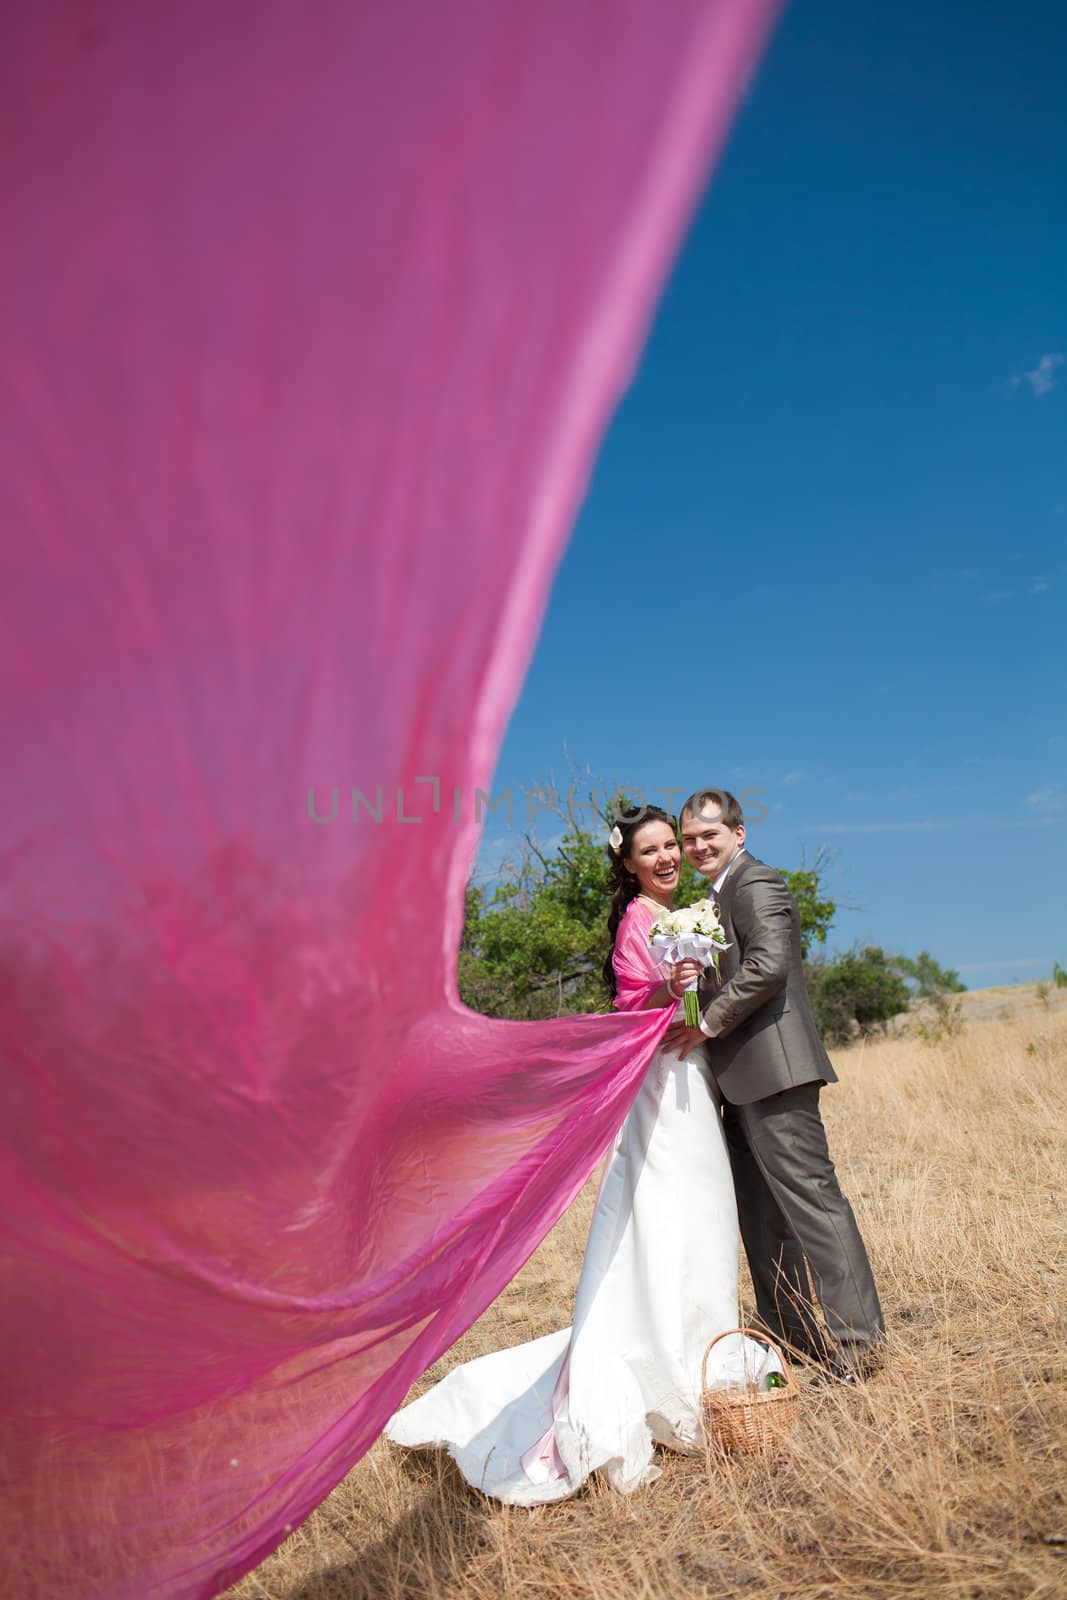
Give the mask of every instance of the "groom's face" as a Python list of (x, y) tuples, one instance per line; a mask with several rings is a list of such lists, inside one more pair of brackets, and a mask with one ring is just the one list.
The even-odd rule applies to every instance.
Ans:
[(681, 820), (681, 841), (686, 858), (697, 872), (712, 879), (716, 878), (732, 861), (744, 843), (745, 829), (743, 823), (734, 830), (724, 825), (718, 811), (708, 811), (699, 815), (685, 814)]

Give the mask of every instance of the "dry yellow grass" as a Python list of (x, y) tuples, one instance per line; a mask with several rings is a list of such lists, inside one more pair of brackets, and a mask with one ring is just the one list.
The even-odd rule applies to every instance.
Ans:
[[(1062, 1451), (1067, 1422), (1064, 1230), (1060, 1196), (1067, 1069), (1067, 1013), (1059, 1006), (968, 1026), (936, 1047), (897, 1037), (839, 1053), (842, 1084), (823, 1098), (832, 1149), (867, 1239), (886, 1310), (891, 1342), (888, 1366), (862, 1393), (837, 1390), (804, 1405), (802, 1423), (777, 1462), (662, 1456), (662, 1478), (628, 1499), (595, 1484), (564, 1505), (525, 1511), (498, 1507), (467, 1488), (448, 1460), (379, 1443), (300, 1530), (231, 1593), (235, 1600), (680, 1600), (684, 1596), (766, 1596), (770, 1600), (1037, 1600), (1067, 1593), (1067, 1516)], [(549, 1331), (567, 1322), (592, 1199), (588, 1190), (505, 1293), (419, 1387), (470, 1356)]]

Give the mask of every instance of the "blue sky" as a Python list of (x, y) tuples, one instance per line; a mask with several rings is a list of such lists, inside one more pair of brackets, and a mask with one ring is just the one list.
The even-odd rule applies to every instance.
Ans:
[[(843, 0), (794, 0), (779, 28), (671, 277), (635, 381), (608, 431), (498, 766), (493, 792), (569, 782), (568, 762), (647, 792), (715, 783), (760, 794), (748, 842), (762, 859), (792, 867), (827, 846), (836, 854), (827, 880), (840, 905), (832, 947), (863, 941), (913, 953), (926, 947), (975, 987), (1047, 975), (1055, 958), (1067, 965), (1067, 719), (1064, 715), (1067, 561), (1067, 7), (1049, 0), (901, 0), (878, 8)], [(491, 819), (482, 848), (483, 870), (509, 846), (502, 818)], [(688, 660), (689, 684), (670, 687)]]

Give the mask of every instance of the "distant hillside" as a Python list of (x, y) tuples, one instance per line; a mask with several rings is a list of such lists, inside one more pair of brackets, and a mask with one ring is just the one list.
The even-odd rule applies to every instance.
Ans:
[[(1058, 1015), (1067, 1011), (1067, 988), (1055, 990), (1050, 981), (1045, 984), (1046, 1000), (1041, 998), (1038, 991), (1042, 986), (1037, 983), (1018, 984), (982, 989), (969, 990), (957, 997), (962, 1003), (962, 1017), (969, 1022), (989, 1020), (1005, 1021), (1045, 1014), (1055, 1010)], [(915, 1002), (912, 1013), (924, 1011), (926, 1002)]]

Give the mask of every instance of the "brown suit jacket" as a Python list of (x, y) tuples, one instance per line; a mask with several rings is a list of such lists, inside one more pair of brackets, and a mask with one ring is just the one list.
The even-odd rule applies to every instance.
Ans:
[(704, 1024), (710, 1035), (706, 1054), (725, 1100), (735, 1104), (748, 1104), (805, 1083), (838, 1081), (814, 1021), (804, 982), (798, 912), (791, 893), (780, 875), (745, 851), (735, 858), (719, 895), (714, 895), (730, 948), (720, 955), (718, 977), (710, 966), (700, 979), (699, 994)]

